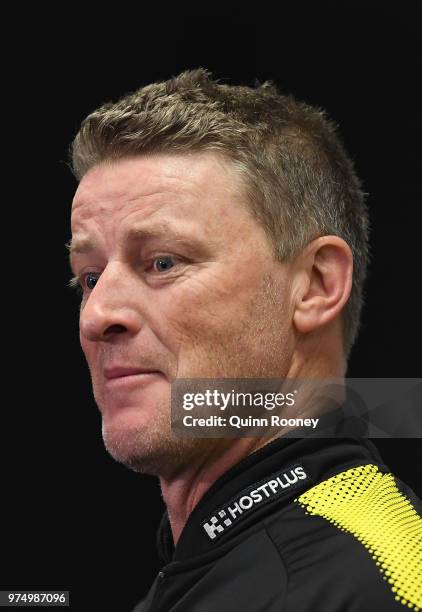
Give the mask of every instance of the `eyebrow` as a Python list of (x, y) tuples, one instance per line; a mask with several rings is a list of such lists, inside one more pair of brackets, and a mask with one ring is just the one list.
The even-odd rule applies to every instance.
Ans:
[(69, 242), (65, 243), (65, 247), (68, 249), (70, 256), (75, 253), (85, 253), (94, 250), (95, 246), (88, 239), (84, 238), (83, 239), (71, 240)]
[(186, 235), (186, 233), (175, 228), (170, 223), (163, 222), (148, 226), (149, 225), (132, 226), (123, 238), (133, 241), (141, 238), (145, 239), (153, 237), (171, 237), (171, 238), (181, 242), (191, 241), (190, 237)]
[[(200, 244), (199, 240), (191, 235), (186, 235), (186, 233), (175, 228), (170, 223), (163, 222), (146, 225), (133, 226), (127, 231), (123, 237), (124, 240), (132, 241), (157, 237), (168, 237), (175, 241), (185, 245), (194, 245), (198, 248)], [(96, 248), (95, 244), (86, 237), (72, 240), (65, 244), (69, 252), (70, 261), (73, 254), (82, 254), (94, 251)]]

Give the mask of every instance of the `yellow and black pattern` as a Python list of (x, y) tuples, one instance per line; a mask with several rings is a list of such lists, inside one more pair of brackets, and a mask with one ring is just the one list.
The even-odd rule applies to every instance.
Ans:
[(325, 518), (338, 528), (353, 535), (365, 546), (389, 584), (397, 601), (416, 611), (422, 609), (422, 520), (411, 503), (399, 490), (392, 474), (382, 474), (376, 465), (369, 464), (350, 469), (326, 480), (307, 491), (295, 500), (310, 514)]

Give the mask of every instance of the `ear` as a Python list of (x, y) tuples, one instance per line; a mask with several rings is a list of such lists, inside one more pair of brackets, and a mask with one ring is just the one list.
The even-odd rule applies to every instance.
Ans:
[(349, 298), (352, 286), (353, 268), (353, 256), (349, 246), (341, 237), (328, 235), (318, 238), (311, 242), (298, 257), (295, 263), (295, 289), (296, 301), (293, 322), (298, 332), (305, 334), (317, 329), (334, 320), (339, 314)]

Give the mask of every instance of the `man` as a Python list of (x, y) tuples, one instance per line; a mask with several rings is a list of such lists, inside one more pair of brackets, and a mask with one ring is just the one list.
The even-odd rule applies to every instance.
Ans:
[(175, 437), (170, 424), (170, 383), (179, 378), (344, 379), (349, 354), (358, 331), (368, 253), (368, 219), (360, 183), (330, 121), (321, 112), (282, 94), (270, 82), (254, 88), (218, 84), (204, 68), (185, 72), (165, 82), (148, 85), (114, 103), (105, 104), (85, 119), (71, 147), (71, 167), (79, 183), (72, 205), (71, 284), (81, 289), (80, 340), (90, 369), (95, 398), (101, 412), (104, 443), (110, 455), (133, 470), (159, 476), (166, 507), (159, 534), (159, 546), (164, 565), (138, 611), (289, 611), (392, 610), (421, 605), (418, 537), (421, 531), (420, 507), (413, 493), (389, 473), (371, 442), (354, 438), (292, 438), (284, 435), (229, 438)]

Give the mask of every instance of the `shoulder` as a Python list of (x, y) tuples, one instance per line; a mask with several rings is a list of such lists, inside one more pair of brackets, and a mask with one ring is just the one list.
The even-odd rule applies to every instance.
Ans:
[(374, 464), (365, 464), (345, 470), (321, 482), (304, 492), (282, 514), (281, 520), (272, 520), (268, 527), (269, 533), (284, 560), (290, 577), (288, 590), (293, 608), (308, 610), (310, 598), (316, 609), (333, 610), (343, 609), (371, 611), (376, 606), (383, 610), (408, 608), (417, 609), (422, 607), (421, 545), (422, 533), (421, 502), (408, 487), (393, 475)]

